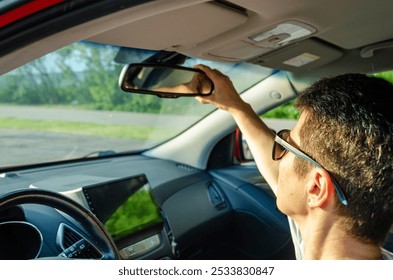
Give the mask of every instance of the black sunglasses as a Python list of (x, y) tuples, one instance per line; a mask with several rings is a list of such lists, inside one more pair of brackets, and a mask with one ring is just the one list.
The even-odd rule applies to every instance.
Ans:
[(273, 145), (272, 154), (272, 159), (276, 161), (281, 159), (288, 151), (298, 157), (308, 161), (317, 167), (326, 170), (329, 174), (331, 178), (339, 199), (341, 203), (347, 206), (348, 202), (344, 193), (337, 182), (329, 172), (322, 166), (302, 151), (296, 148), (288, 142), (288, 139), (290, 134), (290, 130), (285, 129), (278, 132), (275, 137)]

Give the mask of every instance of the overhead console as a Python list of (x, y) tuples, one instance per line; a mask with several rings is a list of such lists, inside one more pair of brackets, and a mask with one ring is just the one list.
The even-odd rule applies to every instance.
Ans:
[[(290, 18), (280, 22), (270, 22), (267, 18), (268, 11), (262, 13), (238, 7), (238, 12), (247, 15), (247, 22), (242, 25), (223, 33), (214, 39), (203, 42), (191, 50), (185, 50), (185, 52), (192, 56), (199, 52), (206, 59), (234, 62), (246, 61), (269, 68), (286, 70), (294, 72), (305, 71), (327, 64), (337, 59), (343, 55), (342, 50), (318, 38), (318, 35), (321, 30), (311, 24), (304, 21)], [(225, 1), (219, 1), (223, 3), (228, 3)]]
[(209, 55), (219, 57), (225, 59), (229, 59), (237, 61), (240, 60), (247, 60), (256, 56), (260, 56), (274, 51), (292, 43), (302, 40), (311, 36), (317, 31), (316, 28), (299, 21), (286, 21), (274, 25), (270, 27), (256, 28), (254, 31), (243, 33), (239, 38), (222, 46), (213, 49), (206, 54)]

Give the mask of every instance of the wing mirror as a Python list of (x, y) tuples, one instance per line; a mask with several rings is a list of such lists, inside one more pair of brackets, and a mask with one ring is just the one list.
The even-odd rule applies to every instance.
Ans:
[(119, 85), (122, 90), (131, 93), (146, 94), (150, 94), (165, 98), (189, 97), (196, 96), (204, 96), (212, 94), (214, 87), (213, 82), (206, 76), (204, 72), (198, 69), (185, 67), (174, 65), (150, 64), (130, 64), (124, 67), (119, 78)]

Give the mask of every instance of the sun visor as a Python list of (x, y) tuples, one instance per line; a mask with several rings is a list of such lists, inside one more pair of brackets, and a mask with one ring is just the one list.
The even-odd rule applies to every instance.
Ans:
[[(226, 32), (247, 22), (248, 18), (246, 14), (240, 11), (210, 2), (208, 2), (167, 11), (167, 12), (132, 21), (113, 30), (99, 34), (89, 39), (91, 41), (107, 43), (128, 47), (149, 49), (156, 50), (168, 50), (177, 49), (186, 50), (194, 47), (198, 44)], [(192, 36), (185, 36), (185, 34), (192, 34)]]
[(270, 68), (286, 70), (293, 72), (304, 71), (327, 64), (337, 59), (343, 55), (341, 51), (335, 48), (325, 44), (315, 39), (308, 39), (305, 40), (264, 55), (265, 54), (260, 55), (248, 60), (249, 62)]
[(236, 62), (241, 61), (246, 61), (263, 66), (276, 69), (288, 70), (294, 72), (306, 70), (323, 65), (335, 60), (343, 55), (341, 51), (337, 49), (320, 42), (315, 39), (306, 39), (306, 40), (289, 45), (275, 50), (271, 48), (260, 47), (245, 41), (239, 41), (222, 47), (209, 52), (206, 56), (212, 58)]
[(246, 61), (272, 68), (295, 71), (310, 69), (330, 62), (342, 56), (342, 52), (335, 48), (312, 37), (317, 35), (317, 29), (310, 25), (299, 21), (292, 20), (285, 21), (251, 34), (245, 34), (237, 39), (228, 42), (217, 47), (213, 48), (204, 54), (206, 58), (230, 61), (235, 62)]

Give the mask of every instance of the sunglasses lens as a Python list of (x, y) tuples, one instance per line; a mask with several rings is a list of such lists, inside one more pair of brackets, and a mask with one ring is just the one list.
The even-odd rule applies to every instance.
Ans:
[(276, 142), (274, 143), (273, 152), (273, 158), (274, 160), (278, 160), (282, 158), (285, 154), (286, 153), (286, 149), (284, 149), (281, 145)]
[[(279, 143), (275, 142), (274, 141), (273, 150), (273, 160), (279, 160), (286, 154), (287, 150), (282, 146)], [(280, 131), (277, 135), (281, 138), (287, 141), (288, 131), (284, 130), (286, 131)]]

